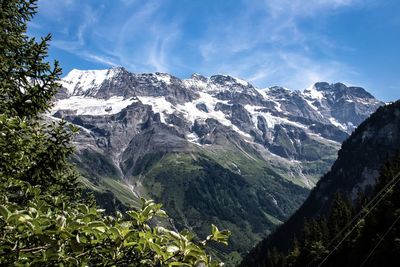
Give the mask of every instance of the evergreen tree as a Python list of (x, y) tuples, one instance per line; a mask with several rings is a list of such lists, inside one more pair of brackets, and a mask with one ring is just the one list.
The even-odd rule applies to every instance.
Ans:
[(286, 263), (287, 261), (287, 266), (293, 267), (296, 266), (296, 265), (301, 253), (300, 248), (300, 244), (296, 238), (294, 238), (292, 247), (288, 255), (287, 256)]
[(267, 252), (269, 256), (268, 257), (267, 266), (272, 267), (282, 267), (286, 265), (286, 261), (285, 256), (281, 253), (275, 248), (271, 249), (273, 250), (268, 250)]
[(0, 6), (0, 60), (1, 64), (0, 69), (0, 99), (1, 103), (0, 110), (1, 113), (20, 117), (34, 117), (47, 110), (51, 104), (50, 100), (56, 94), (58, 86), (56, 82), (61, 72), (57, 62), (55, 62), (53, 67), (45, 60), (47, 56), (48, 48), (47, 42), (52, 38), (50, 34), (36, 42), (35, 38), (31, 38), (26, 35), (27, 27), (27, 22), (31, 20), (36, 11), (36, 0), (7, 0), (2, 0)]
[(400, 252), (400, 193), (400, 154), (385, 164), (383, 168), (377, 184), (375, 187), (375, 194), (381, 193), (382, 200), (371, 210), (370, 214), (366, 217), (359, 235), (354, 245), (357, 255), (355, 260), (356, 264), (364, 264), (364, 266), (394, 266)]
[(333, 238), (337, 236), (336, 235), (340, 233), (343, 228), (348, 224), (352, 218), (352, 215), (351, 204), (343, 199), (341, 194), (337, 192), (335, 195), (327, 222), (327, 226), (329, 230), (330, 234), (329, 238)]
[(76, 181), (77, 175), (67, 161), (73, 150), (70, 144), (71, 133), (77, 129), (71, 128), (72, 132), (66, 131), (64, 122), (57, 124), (46, 124), (39, 120), (39, 116), (51, 106), (51, 101), (59, 87), (57, 81), (61, 72), (56, 61), (52, 68), (46, 60), (50, 35), (43, 38), (40, 42), (36, 42), (35, 38), (31, 38), (26, 35), (27, 23), (35, 13), (36, 7), (36, 1), (1, 1), (0, 22), (1, 29), (0, 36), (0, 125), (1, 134), (0, 147), (2, 152), (0, 156), (0, 168), (2, 179), (12, 178), (28, 182), (32, 185), (38, 185), (42, 191), (63, 193), (71, 199), (76, 199), (78, 188)]

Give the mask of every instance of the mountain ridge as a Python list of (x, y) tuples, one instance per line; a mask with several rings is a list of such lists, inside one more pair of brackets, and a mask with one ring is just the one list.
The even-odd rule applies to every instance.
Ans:
[(74, 71), (60, 82), (62, 86), (50, 113), (52, 117), (65, 119), (83, 129), (75, 139), (77, 151), (74, 161), (83, 174), (85, 185), (97, 192), (111, 192), (126, 205), (135, 205), (141, 196), (150, 197), (164, 204), (178, 229), (189, 228), (201, 236), (209, 231), (204, 226), (213, 223), (232, 230), (231, 246), (227, 249), (218, 248), (221, 258), (230, 253), (244, 253), (278, 224), (287, 219), (303, 201), (320, 176), (329, 170), (335, 158), (341, 142), (346, 139), (360, 120), (367, 117), (384, 103), (376, 99), (352, 94), (353, 89), (334, 84), (329, 86), (334, 93), (316, 95), (313, 87), (309, 95), (299, 91), (293, 91), (277, 86), (262, 90), (256, 88), (247, 82), (227, 75), (214, 75), (209, 78), (195, 74), (189, 79), (183, 80), (168, 74), (133, 74), (121, 68), (100, 71), (97, 78), (92, 71)]
[[(316, 111), (312, 118), (323, 120), (324, 118), (316, 118), (322, 112), (326, 112), (324, 105), (340, 101), (343, 97), (350, 107), (358, 97), (363, 97), (365, 102), (370, 99), (375, 100), (368, 103), (363, 103), (376, 107), (383, 104), (362, 88), (353, 86), (348, 87), (341, 83), (330, 84), (325, 82), (318, 82), (303, 91), (293, 91), (283, 87), (275, 86), (263, 89), (259, 89), (247, 82), (238, 78), (227, 75), (214, 75), (207, 77), (197, 74), (193, 74), (191, 78), (182, 80), (167, 73), (149, 73), (139, 74), (131, 73), (122, 67), (114, 67), (114, 68), (103, 70), (73, 70), (64, 77), (61, 82), (62, 88), (57, 98), (60, 99), (72, 96), (94, 97), (104, 99), (110, 98), (110, 96), (117, 96), (128, 98), (133, 93), (137, 95), (155, 96), (159, 97), (164, 96), (171, 100), (169, 93), (175, 93), (173, 102), (191, 101), (203, 97), (198, 95), (199, 92), (210, 92), (220, 100), (230, 100), (236, 94), (245, 93), (253, 99), (234, 99), (242, 104), (249, 102), (265, 107), (274, 108), (277, 112), (282, 111), (280, 108), (279, 97), (288, 98), (298, 97), (307, 102), (302, 104)], [(349, 134), (354, 130), (354, 125), (346, 125), (346, 121), (337, 114), (336, 115), (325, 119), (324, 123), (333, 125), (340, 128)], [(115, 91), (108, 95), (104, 87), (114, 88), (115, 84), (120, 87), (128, 86), (124, 91)], [(147, 85), (151, 84), (154, 88), (158, 86), (159, 90), (152, 88), (146, 92), (142, 90), (138, 90), (143, 83)], [(167, 88), (172, 85), (178, 87), (175, 92), (169, 92)], [(125, 75), (125, 83), (118, 84), (118, 78)], [(132, 82), (132, 85), (127, 86), (126, 82)], [(330, 91), (329, 95), (321, 92)], [(328, 95), (330, 99), (322, 99)], [(356, 123), (361, 123), (359, 118)], [(336, 93), (332, 96), (332, 92)], [(323, 113), (323, 117), (327, 115)]]

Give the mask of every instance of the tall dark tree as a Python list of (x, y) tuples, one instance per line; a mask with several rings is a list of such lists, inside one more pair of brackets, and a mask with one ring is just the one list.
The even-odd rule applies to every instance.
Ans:
[[(70, 165), (67, 160), (73, 151), (70, 141), (71, 131), (65, 130), (65, 123), (45, 123), (43, 113), (49, 109), (59, 86), (57, 83), (61, 70), (56, 62), (51, 66), (46, 60), (50, 35), (43, 38), (38, 42), (33, 38), (26, 36), (27, 22), (31, 20), (36, 11), (36, 1), (32, 0), (0, 1), (0, 124), (1, 135), (0, 140), (0, 171), (2, 183), (8, 179), (15, 179), (28, 182), (32, 185), (37, 186), (44, 192), (55, 192), (70, 199), (76, 199), (79, 192), (79, 187), (77, 181), (77, 174)], [(72, 131), (77, 130), (72, 127)]]
[(21, 0), (17, 1), (3, 0), (0, 3), (0, 69), (0, 102), (1, 100), (0, 113), (24, 117), (34, 117), (47, 110), (51, 104), (51, 99), (56, 93), (59, 86), (57, 81), (61, 72), (58, 62), (54, 62), (53, 67), (45, 60), (48, 54), (48, 42), (51, 38), (50, 34), (43, 38), (38, 42), (33, 38), (26, 36), (27, 26), (27, 22), (31, 20), (36, 11), (36, 0)]

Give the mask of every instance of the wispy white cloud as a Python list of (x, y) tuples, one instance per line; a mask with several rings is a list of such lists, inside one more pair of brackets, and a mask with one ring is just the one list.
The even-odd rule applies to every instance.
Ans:
[(254, 48), (260, 45), (266, 44), (270, 44), (281, 47), (295, 45), (307, 49), (306, 45), (309, 33), (306, 33), (300, 29), (299, 22), (306, 17), (326, 16), (330, 12), (354, 5), (358, 4), (360, 0), (311, 0), (307, 1), (297, 0), (256, 0), (254, 1), (242, 1), (243, 8), (240, 13), (235, 15), (232, 19), (227, 21), (225, 17), (216, 23), (212, 20), (208, 26), (208, 35), (200, 43), (200, 47), (201, 53), (206, 60), (215, 54), (219, 54), (222, 49), (226, 53), (237, 53)]
[(156, 71), (161, 72), (168, 72), (170, 71), (169, 62), (171, 55), (167, 54), (169, 50), (169, 46), (174, 44), (173, 43), (178, 35), (178, 33), (176, 32), (166, 36), (158, 36), (158, 37), (148, 55), (148, 60), (149, 65), (153, 67)]
[(110, 66), (118, 66), (121, 64), (119, 64), (112, 59), (107, 57), (97, 55), (89, 53), (82, 53), (81, 57), (82, 56), (92, 61), (93, 61), (104, 64)]
[[(280, 84), (296, 89), (301, 89), (317, 81), (333, 81), (341, 79), (346, 79), (352, 75), (357, 75), (350, 66), (329, 58), (334, 58), (334, 52), (339, 49), (351, 50), (351, 47), (343, 47), (324, 34), (306, 31), (301, 28), (301, 22), (306, 19), (312, 19), (324, 16), (329, 16), (331, 12), (338, 12), (342, 9), (360, 5), (360, 0), (311, 0), (307, 1), (295, 0), (264, 0), (260, 1), (243, 1), (243, 7), (239, 15), (241, 19), (221, 22), (221, 28), (215, 27), (214, 23), (209, 25), (207, 38), (199, 41), (200, 53), (205, 61), (210, 63), (217, 62), (218, 66), (210, 68), (238, 75), (251, 81), (259, 86), (267, 86), (273, 83)], [(225, 63), (218, 63), (218, 59)]]
[[(118, 58), (122, 65), (132, 66), (132, 62), (136, 62), (136, 67), (140, 67), (144, 69), (143, 71), (158, 71), (169, 72), (169, 59), (171, 55), (170, 48), (173, 47), (176, 40), (179, 35), (181, 24), (181, 20), (171, 18), (167, 21), (160, 17), (161, 2), (157, 1), (148, 1), (145, 5), (141, 5), (136, 12), (130, 15), (129, 19), (123, 22), (121, 29), (117, 33), (117, 40), (111, 49), (113, 54)], [(142, 71), (135, 68), (134, 71)]]
[[(169, 71), (169, 64), (170, 50), (179, 35), (181, 19), (164, 18), (161, 14), (162, 1), (150, 0), (145, 2), (134, 0), (119, 0), (120, 4), (101, 0), (95, 5), (89, 1), (67, 0), (68, 1), (39, 0), (39, 11), (46, 24), (52, 23), (55, 29), (53, 45), (58, 48), (72, 53), (90, 61), (95, 61), (109, 66), (122, 65), (134, 71)], [(36, 30), (41, 25), (37, 24)]]
[(319, 11), (331, 11), (339, 8), (348, 7), (360, 3), (360, 0), (310, 0), (306, 1), (300, 0), (264, 0), (265, 9), (268, 13), (274, 17), (284, 16), (289, 17), (297, 17), (312, 16), (319, 15)]
[[(232, 5), (240, 5), (232, 14), (211, 14), (200, 23), (195, 33), (189, 31), (193, 29), (185, 25), (188, 20), (194, 23), (195, 12), (190, 14), (182, 11), (175, 13), (165, 11), (176, 3), (172, 1), (149, 0), (144, 2), (135, 0), (121, 0), (115, 1), (98, 0), (94, 5), (92, 1), (72, 0), (61, 1), (51, 0), (39, 0), (40, 13), (46, 24), (54, 24), (54, 38), (53, 45), (92, 62), (97, 62), (107, 66), (122, 65), (135, 72), (159, 71), (177, 73), (183, 69), (206, 74), (223, 73), (235, 75), (249, 80), (260, 86), (280, 84), (297, 89), (301, 89), (313, 82), (321, 80), (333, 80), (345, 77), (353, 70), (345, 64), (329, 59), (339, 46), (328, 36), (318, 33), (304, 31), (300, 25), (303, 19), (316, 18), (360, 4), (361, 0), (256, 0), (252, 1), (244, 0), (232, 1)], [(316, 55), (315, 50), (327, 56), (322, 59)]]

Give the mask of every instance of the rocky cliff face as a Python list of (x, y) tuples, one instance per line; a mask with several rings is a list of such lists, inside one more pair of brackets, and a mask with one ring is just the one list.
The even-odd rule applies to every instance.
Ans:
[(318, 83), (302, 92), (289, 90), (281, 87), (258, 89), (246, 81), (226, 75), (215, 75), (208, 78), (195, 74), (189, 79), (182, 80), (165, 73), (145, 74), (132, 74), (121, 67), (107, 70), (87, 71), (72, 70), (61, 82), (62, 87), (51, 112), (52, 117), (65, 119), (81, 127), (83, 131), (76, 137), (77, 153), (75, 161), (86, 178), (85, 183), (89, 188), (99, 191), (110, 191), (124, 203), (135, 205), (138, 196), (152, 197), (163, 203), (178, 228), (191, 228), (201, 235), (208, 231), (207, 224), (216, 223), (233, 231), (232, 246), (223, 253), (235, 251), (244, 252), (276, 225), (287, 218), (302, 202), (319, 177), (329, 169), (335, 158), (341, 142), (345, 140), (357, 125), (383, 104), (361, 88), (336, 84)]
[(348, 87), (342, 84), (317, 83), (312, 87), (301, 92), (278, 87), (263, 89), (256, 89), (250, 84), (237, 78), (223, 75), (217, 75), (207, 78), (196, 74), (186, 80), (181, 80), (168, 74), (159, 73), (151, 74), (133, 74), (122, 68), (114, 68), (108, 70), (86, 71), (72, 70), (62, 81), (62, 88), (57, 98), (59, 100), (53, 110), (58, 116), (62, 114), (77, 115), (106, 116), (119, 113), (123, 109), (131, 106), (150, 106), (151, 112), (159, 114), (160, 122), (168, 126), (173, 127), (194, 144), (202, 145), (206, 142), (210, 142), (206, 129), (210, 127), (208, 119), (213, 119), (235, 131), (238, 135), (261, 145), (282, 157), (295, 160), (308, 158), (300, 151), (304, 150), (301, 142), (308, 137), (318, 142), (331, 141), (341, 142), (365, 119), (383, 103), (379, 101), (360, 87)]
[[(328, 212), (335, 193), (339, 192), (343, 196), (349, 197), (349, 199), (356, 200), (360, 192), (367, 195), (371, 192), (382, 167), (385, 162), (398, 154), (400, 146), (400, 100), (395, 103), (381, 107), (357, 128), (347, 140), (343, 144), (338, 154), (338, 158), (333, 165), (330, 171), (320, 179), (317, 185), (311, 192), (308, 198), (296, 213), (273, 234), (259, 244), (251, 252), (243, 261), (242, 266), (264, 266), (263, 262), (265, 262), (267, 251), (275, 247), (282, 251), (287, 250), (295, 236), (299, 236), (305, 219), (310, 219), (315, 218)], [(365, 92), (360, 91), (364, 97)]]

